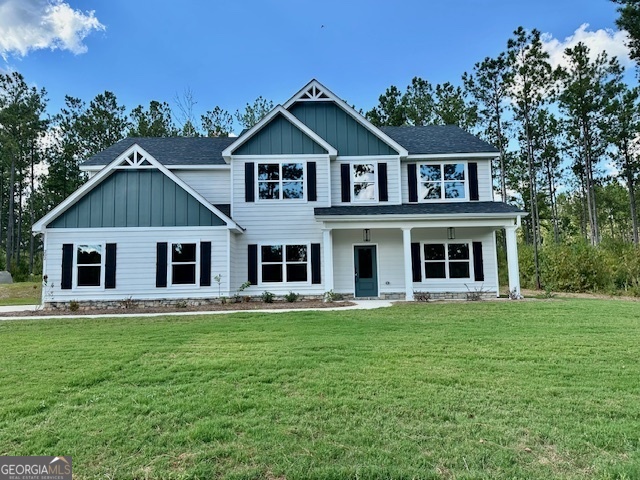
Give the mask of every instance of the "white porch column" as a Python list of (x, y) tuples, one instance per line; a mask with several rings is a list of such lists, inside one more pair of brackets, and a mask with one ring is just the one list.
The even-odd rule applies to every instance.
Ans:
[(329, 291), (334, 289), (333, 257), (332, 234), (332, 229), (323, 229), (323, 250), (324, 256), (323, 260), (324, 266), (324, 283), (325, 291)]
[(405, 297), (406, 301), (414, 301), (413, 290), (413, 274), (412, 269), (411, 246), (411, 228), (402, 228), (403, 236), (404, 263), (405, 279)]
[(516, 234), (517, 226), (510, 226), (505, 228), (506, 244), (507, 253), (508, 273), (509, 292), (514, 292), (518, 297), (520, 294), (520, 290), (519, 267), (518, 263), (517, 240)]

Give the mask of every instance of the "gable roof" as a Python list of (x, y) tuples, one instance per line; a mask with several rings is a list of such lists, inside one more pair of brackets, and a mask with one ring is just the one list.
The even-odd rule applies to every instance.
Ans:
[(81, 167), (103, 166), (108, 165), (115, 158), (121, 155), (134, 144), (138, 145), (163, 165), (167, 166), (226, 165), (221, 153), (225, 148), (237, 140), (237, 137), (129, 137), (115, 143), (111, 146), (86, 160)]
[(224, 222), (228, 228), (234, 229), (240, 232), (242, 228), (238, 225), (227, 215), (214, 206), (182, 180), (164, 166), (148, 152), (135, 143), (114, 159), (104, 168), (90, 179), (82, 186), (32, 226), (32, 232), (42, 232), (53, 221), (76, 204), (80, 200), (94, 189), (98, 185), (111, 175), (116, 169), (121, 168), (127, 163), (132, 166), (139, 166), (146, 165), (145, 169), (154, 167), (180, 187), (189, 195)]
[(381, 140), (398, 153), (401, 157), (405, 157), (408, 153), (405, 147), (369, 122), (366, 118), (351, 107), (343, 100), (315, 79), (312, 79), (284, 104), (284, 108), (288, 110), (297, 102), (316, 101), (332, 101), (345, 112), (366, 129)]
[(428, 154), (426, 155), (475, 153), (500, 153), (497, 148), (462, 129), (454, 125), (429, 125), (427, 126), (405, 126), (395, 127), (387, 126), (379, 128), (384, 132), (407, 149), (409, 155)]
[(287, 121), (328, 152), (329, 156), (334, 158), (337, 154), (337, 150), (293, 115), (280, 105), (278, 105), (255, 125), (246, 131), (226, 148), (222, 151), (222, 157), (226, 159), (230, 158), (234, 151), (240, 147), (259, 132), (275, 118), (280, 116), (284, 117)]

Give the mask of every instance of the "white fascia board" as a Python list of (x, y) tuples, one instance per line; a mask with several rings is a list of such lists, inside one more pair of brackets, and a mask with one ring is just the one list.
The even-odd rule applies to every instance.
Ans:
[[(230, 165), (226, 164), (222, 165), (165, 165), (166, 168), (170, 170), (230, 170)], [(92, 165), (90, 166), (79, 166), (80, 170), (84, 172), (94, 172), (102, 170), (106, 165)]]
[(229, 161), (234, 151), (245, 143), (265, 126), (277, 115), (281, 114), (290, 122), (327, 151), (330, 157), (335, 158), (337, 155), (337, 149), (331, 145), (310, 129), (296, 117), (290, 113), (281, 105), (277, 105), (272, 111), (263, 118), (236, 141), (226, 148), (222, 153), (223, 158), (227, 161)]
[(402, 228), (432, 228), (455, 227), (464, 228), (483, 227), (496, 228), (515, 227), (515, 217), (481, 217), (455, 218), (443, 216), (424, 218), (412, 218), (412, 217), (400, 219), (392, 217), (374, 219), (370, 216), (366, 217), (347, 219), (341, 221), (326, 216), (317, 218), (322, 224), (323, 228), (346, 230), (344, 229), (379, 228), (399, 229)]
[(409, 161), (422, 160), (455, 159), (493, 159), (499, 157), (499, 153), (495, 152), (482, 152), (480, 153), (461, 153), (439, 154), (412, 154), (407, 156), (405, 159)]
[(135, 143), (124, 152), (116, 158), (92, 177), (82, 186), (46, 215), (35, 223), (32, 227), (32, 232), (41, 232), (46, 229), (46, 225), (62, 214), (86, 194), (96, 185), (102, 181), (116, 169), (122, 161), (135, 151), (141, 152), (145, 159), (182, 188), (213, 213), (224, 221), (228, 228), (243, 230), (238, 224), (214, 206), (182, 180), (165, 167), (150, 154), (136, 143)]
[(373, 134), (385, 143), (396, 150), (401, 157), (407, 157), (408, 151), (398, 143), (368, 121), (365, 117), (360, 114), (330, 90), (315, 79), (313, 79), (301, 89), (284, 104), (284, 108), (288, 110), (290, 106), (294, 104), (311, 87), (315, 85), (318, 89), (322, 90), (329, 98), (325, 100), (332, 100), (349, 115)]

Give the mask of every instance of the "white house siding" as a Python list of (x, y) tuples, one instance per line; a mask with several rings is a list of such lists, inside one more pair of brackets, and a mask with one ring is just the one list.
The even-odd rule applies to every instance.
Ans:
[[(456, 240), (447, 240), (447, 232), (445, 228), (412, 228), (412, 242), (423, 242), (427, 241), (442, 242), (466, 241), (470, 243), (474, 241), (481, 241), (483, 246), (483, 267), (485, 280), (481, 283), (470, 280), (432, 280), (413, 283), (414, 291), (426, 291), (434, 293), (455, 292), (466, 292), (475, 289), (493, 293), (497, 291), (496, 253), (492, 228), (464, 228), (456, 227)], [(398, 229), (377, 229), (371, 228), (371, 240), (368, 244), (377, 246), (377, 255), (379, 286), (379, 293), (384, 294), (405, 292), (402, 230)], [(354, 245), (367, 245), (362, 238), (362, 228), (352, 230), (333, 230), (334, 272), (335, 291), (344, 294), (354, 294)]]
[(334, 280), (334, 290), (339, 293), (346, 294), (354, 294), (354, 245), (377, 245), (377, 256), (379, 287), (379, 293), (405, 293), (404, 283), (403, 250), (402, 230), (398, 229), (370, 229), (371, 235), (371, 242), (363, 243), (363, 229), (345, 230), (333, 230)]
[[(233, 158), (233, 205), (232, 218), (245, 230), (242, 235), (232, 235), (232, 265), (234, 270), (232, 288), (232, 292), (248, 279), (248, 270), (247, 253), (249, 244), (268, 245), (322, 243), (321, 223), (315, 221), (314, 208), (329, 206), (329, 156), (317, 157), (291, 156), (283, 160), (306, 162), (316, 161), (316, 170), (317, 202), (289, 200), (280, 200), (262, 201), (256, 197), (255, 202), (245, 202), (245, 183), (244, 174), (246, 162), (261, 162), (276, 161), (275, 159), (240, 157)], [(281, 295), (293, 291), (301, 294), (318, 295), (325, 292), (323, 284), (312, 284), (309, 267), (308, 283), (268, 283), (251, 286), (244, 292), (248, 295), (258, 295), (266, 291)], [(321, 252), (321, 278), (324, 283), (324, 271)]]
[[(210, 298), (218, 296), (218, 284), (212, 278), (222, 273), (221, 295), (228, 295), (227, 261), (228, 255), (227, 250), (228, 232), (226, 227), (180, 227), (174, 228), (78, 229), (53, 229), (47, 231), (45, 245), (47, 285), (44, 292), (44, 302), (89, 301), (113, 301), (129, 298), (142, 299)], [(162, 288), (156, 288), (156, 242), (171, 242), (193, 243), (206, 240), (212, 242), (211, 261), (211, 287), (189, 286), (169, 286)], [(116, 264), (116, 289), (106, 289), (102, 287), (77, 287), (67, 290), (60, 289), (62, 266), (62, 244), (72, 243), (72, 239), (77, 239), (76, 244), (109, 243), (117, 243)], [(74, 265), (74, 284), (76, 274)]]
[(229, 204), (231, 200), (230, 181), (230, 169), (200, 170), (187, 170), (178, 169), (171, 171), (212, 204)]
[(331, 201), (333, 206), (338, 205), (350, 205), (354, 203), (343, 203), (341, 193), (341, 164), (346, 163), (361, 163), (376, 162), (387, 163), (388, 202), (382, 202), (382, 204), (401, 204), (400, 165), (399, 157), (392, 158), (386, 157), (364, 157), (356, 159), (345, 160), (338, 157), (336, 160), (331, 162)]
[[(437, 292), (463, 292), (479, 290), (493, 293), (497, 292), (496, 247), (494, 240), (493, 229), (485, 228), (465, 228), (455, 227), (456, 240), (447, 240), (447, 229), (443, 228), (437, 229), (419, 228), (411, 230), (412, 242), (424, 242), (429, 241), (437, 242), (461, 243), (482, 241), (484, 282), (477, 282), (471, 279), (465, 280), (424, 280), (420, 282), (414, 282), (414, 291)], [(473, 268), (473, 262), (470, 263), (471, 271)]]
[[(466, 162), (476, 162), (478, 166), (478, 179), (479, 201), (493, 201), (492, 179), (491, 166), (491, 161), (482, 159), (475, 159), (471, 160), (463, 160)], [(408, 162), (402, 162), (401, 169), (402, 203), (409, 203), (408, 192), (408, 173), (407, 164), (412, 163), (421, 162), (418, 160), (412, 160)], [(454, 163), (458, 160), (452, 160), (448, 159), (442, 160), (434, 160), (430, 159), (423, 162), (428, 163), (442, 163), (449, 162)]]

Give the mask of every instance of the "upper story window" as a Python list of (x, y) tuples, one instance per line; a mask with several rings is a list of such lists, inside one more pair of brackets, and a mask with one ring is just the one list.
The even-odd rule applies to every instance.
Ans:
[(376, 163), (356, 163), (351, 165), (352, 189), (352, 202), (372, 202), (377, 200), (376, 175)]
[(304, 199), (304, 163), (257, 163), (258, 175), (258, 199), (263, 200)]
[(467, 184), (466, 163), (450, 163), (436, 164), (419, 164), (418, 188), (419, 196), (419, 201), (436, 201), (446, 199), (452, 199), (463, 200), (467, 198)]
[(77, 287), (94, 286), (102, 286), (103, 253), (102, 252), (103, 246), (98, 244), (91, 245), (78, 245), (76, 251)]

